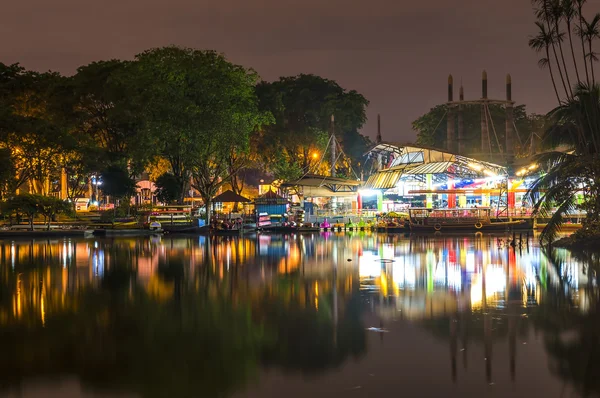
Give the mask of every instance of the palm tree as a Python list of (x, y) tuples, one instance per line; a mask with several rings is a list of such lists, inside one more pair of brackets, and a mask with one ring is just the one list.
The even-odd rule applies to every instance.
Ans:
[(548, 172), (536, 180), (529, 193), (535, 204), (535, 212), (547, 218), (553, 207), (558, 206), (541, 236), (543, 242), (551, 243), (559, 232), (563, 217), (568, 213), (578, 207), (578, 193), (583, 191), (583, 200), (582, 207), (588, 212), (583, 227), (577, 234), (583, 235), (590, 233), (599, 232), (600, 224), (600, 86), (596, 85), (590, 87), (580, 84), (576, 88), (573, 96), (548, 114), (554, 124), (545, 132), (543, 145), (550, 148), (564, 147), (563, 151), (551, 151), (539, 156), (537, 161), (548, 166)]
[(592, 47), (592, 43), (594, 39), (600, 37), (600, 13), (597, 13), (589, 23), (583, 18), (583, 28), (580, 33), (587, 41), (589, 51), (586, 55), (586, 57), (589, 57), (590, 66), (592, 77), (592, 84), (595, 84), (595, 77), (593, 63), (597, 59), (596, 55), (593, 51)]
[(538, 64), (542, 68), (548, 66), (553, 86), (557, 99), (559, 103), (561, 102), (559, 93), (558, 92), (552, 68), (552, 64), (550, 60), (550, 55), (549, 51), (552, 41), (552, 34), (546, 30), (545, 26), (541, 21), (536, 21), (535, 23), (539, 30), (539, 32), (537, 36), (530, 38), (529, 42), (529, 46), (537, 52), (545, 51), (546, 57), (541, 59)]
[(572, 22), (575, 17), (577, 13), (574, 2), (574, 0), (562, 0), (562, 17), (566, 23), (568, 36), (571, 52), (573, 62), (577, 80), (577, 83), (581, 81), (578, 71), (578, 67), (575, 55), (573, 43), (572, 38)]
[(549, 16), (551, 20), (553, 28), (553, 36), (555, 41), (558, 45), (564, 73), (567, 83), (568, 92), (566, 91), (567, 96), (572, 96), (572, 88), (567, 67), (566, 64), (563, 51), (562, 43), (564, 39), (565, 33), (561, 31), (560, 27), (560, 23), (563, 17), (563, 6), (560, 0), (552, 0), (552, 1), (549, 7), (550, 14)]
[[(540, 24), (545, 25), (545, 31), (547, 35), (548, 44), (552, 51), (560, 79), (564, 90), (567, 97), (570, 97), (568, 88), (563, 75), (563, 71), (561, 66), (556, 48), (556, 44), (561, 40), (556, 31), (555, 32), (554, 13), (554, 4), (557, 0), (532, 0), (532, 3), (538, 7), (536, 10), (536, 16), (538, 19), (536, 25), (540, 26)], [(547, 57), (549, 62), (551, 58)]]
[[(584, 20), (582, 12), (582, 8), (584, 4), (587, 0), (574, 0), (577, 8), (577, 13), (579, 24), (575, 28), (576, 33), (583, 30), (583, 22)], [(585, 58), (583, 63), (585, 68), (586, 76), (586, 82), (589, 86), (590, 83), (589, 74), (586, 61), (585, 62)], [(585, 49), (584, 38), (582, 35), (579, 35), (581, 43), (582, 55), (586, 53)]]

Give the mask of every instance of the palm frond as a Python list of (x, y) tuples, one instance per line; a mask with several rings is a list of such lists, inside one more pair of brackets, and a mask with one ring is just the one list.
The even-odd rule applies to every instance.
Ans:
[(542, 232), (540, 238), (542, 242), (549, 244), (553, 242), (561, 231), (562, 226), (564, 218), (567, 214), (576, 210), (576, 195), (572, 190), (568, 196), (567, 196), (563, 202), (553, 214), (548, 223)]

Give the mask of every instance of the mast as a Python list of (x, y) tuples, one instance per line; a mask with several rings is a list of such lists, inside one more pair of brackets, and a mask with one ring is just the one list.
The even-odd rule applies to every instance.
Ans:
[(334, 125), (335, 121), (334, 119), (334, 115), (332, 113), (331, 118), (331, 177), (335, 177), (336, 173), (336, 140), (334, 131), (335, 131)]

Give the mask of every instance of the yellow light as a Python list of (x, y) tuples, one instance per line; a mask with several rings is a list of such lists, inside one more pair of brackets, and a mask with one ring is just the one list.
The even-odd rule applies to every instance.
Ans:
[(312, 155), (313, 159), (317, 159), (318, 157), (318, 153), (314, 152)]
[(42, 285), (42, 290), (40, 302), (40, 308), (42, 325), (45, 326), (45, 311), (44, 298), (45, 294), (44, 293), (44, 289)]
[(318, 281), (315, 281), (315, 296), (314, 300), (315, 306), (315, 308), (318, 312), (319, 306), (318, 308), (319, 300), (319, 294)]
[(479, 164), (473, 163), (469, 163), (468, 166), (469, 167), (474, 170), (479, 171), (481, 171), (483, 168), (483, 166)]
[(497, 175), (493, 172), (490, 170), (486, 169), (482, 172), (485, 174), (490, 177), (496, 177)]
[(528, 169), (531, 170), (537, 169), (540, 166), (537, 164), (533, 164), (529, 166)]

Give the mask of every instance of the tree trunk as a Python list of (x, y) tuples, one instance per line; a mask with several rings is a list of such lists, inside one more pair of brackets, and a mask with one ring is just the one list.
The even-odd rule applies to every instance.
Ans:
[[(565, 72), (565, 76), (567, 81), (568, 89), (567, 94), (568, 98), (572, 98), (572, 87), (570, 81), (569, 75), (564, 57), (563, 49), (562, 47), (562, 43), (559, 39), (558, 43), (559, 45), (560, 54), (563, 66)], [(556, 25), (556, 31), (558, 35), (559, 30), (558, 25)]]
[[(590, 82), (587, 64), (585, 57), (585, 51), (584, 38), (582, 34), (580, 37), (581, 43), (582, 53), (584, 57), (584, 64), (586, 76), (586, 81), (589, 86)], [(579, 27), (579, 31), (582, 32), (583, 24), (583, 22), (582, 7), (578, 7)]]
[(47, 226), (47, 231), (50, 231), (52, 218), (52, 215), (48, 215)]
[[(569, 93), (563, 76), (562, 70), (556, 49), (555, 43), (553, 41), (551, 44), (554, 57), (556, 61), (557, 65), (557, 69), (559, 73), (560, 78), (567, 97), (569, 97)], [(548, 30), (549, 33), (553, 31), (551, 27), (550, 22), (548, 19), (546, 22)], [(550, 58), (548, 58), (549, 63), (550, 62)]]
[(571, 52), (575, 70), (577, 81), (578, 83), (582, 83), (578, 72), (578, 68), (575, 55), (574, 53), (574, 49), (572, 40), (571, 29), (571, 25), (569, 21), (567, 24), (569, 41), (570, 45)]
[(548, 64), (550, 75), (552, 82), (553, 86), (557, 99), (559, 106), (561, 103), (560, 96), (559, 96), (555, 81), (549, 56), (549, 50), (547, 46), (546, 48), (546, 53), (548, 61)]
[(181, 191), (180, 196), (177, 201), (178, 206), (179, 205), (183, 205), (185, 201), (187, 184), (186, 178), (185, 176), (182, 176), (178, 177), (180, 180), (180, 187)]
[(594, 56), (592, 49), (592, 40), (591, 37), (588, 41), (589, 49), (590, 67), (591, 72), (592, 76), (592, 85), (596, 84), (595, 83), (595, 74), (593, 64), (593, 54)]
[(211, 213), (211, 204), (212, 206), (211, 198), (203, 198), (205, 205), (206, 210), (205, 219), (207, 227), (209, 224), (210, 226), (210, 220), (211, 216), (210, 211)]
[(33, 224), (34, 220), (34, 216), (31, 214), (30, 216), (29, 214), (29, 219), (30, 231), (34, 231), (34, 227)]

